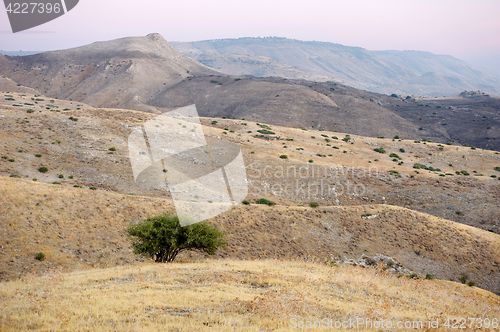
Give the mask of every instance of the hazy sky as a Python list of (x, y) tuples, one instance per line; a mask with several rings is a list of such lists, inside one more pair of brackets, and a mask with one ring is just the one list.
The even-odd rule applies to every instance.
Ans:
[(223, 38), (278, 36), (305, 40), (327, 41), (374, 50), (421, 50), (441, 54), (449, 54), (476, 65), (500, 71), (500, 0), (288, 0), (254, 0), (250, 1), (228, 0), (187, 0), (181, 1), (147, 0), (138, 1), (80, 0), (79, 4), (67, 14), (51, 22), (24, 32), (12, 34), (5, 9), (0, 8), (0, 49), (12, 51), (52, 50), (78, 46), (93, 42), (129, 36), (139, 36), (154, 32), (160, 33), (169, 41), (188, 41)]

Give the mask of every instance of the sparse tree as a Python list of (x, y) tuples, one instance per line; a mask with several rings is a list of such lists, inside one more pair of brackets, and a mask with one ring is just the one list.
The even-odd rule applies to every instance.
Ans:
[(158, 262), (172, 262), (182, 250), (192, 250), (204, 252), (213, 256), (218, 249), (226, 246), (223, 233), (215, 227), (204, 222), (196, 223), (182, 227), (177, 216), (166, 214), (158, 216), (150, 217), (136, 224), (132, 224), (127, 228), (126, 233), (132, 241), (134, 253), (146, 255)]

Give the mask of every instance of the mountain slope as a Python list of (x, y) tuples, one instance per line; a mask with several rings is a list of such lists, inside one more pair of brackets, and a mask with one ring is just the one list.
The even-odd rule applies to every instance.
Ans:
[[(334, 82), (319, 83), (302, 80), (290, 80), (279, 78), (236, 77), (223, 74), (207, 67), (181, 54), (156, 33), (144, 37), (126, 38), (93, 44), (72, 49), (18, 57), (0, 56), (0, 74), (6, 77), (0, 79), (0, 86), (5, 92), (3, 101), (15, 107), (19, 104), (9, 97), (11, 93), (23, 91), (56, 99), (67, 99), (97, 107), (125, 108), (157, 113), (196, 103), (200, 115), (210, 117), (244, 118), (257, 122), (304, 128), (330, 130), (375, 137), (400, 135), (405, 138), (417, 140), (424, 137), (441, 142), (458, 142), (484, 148), (500, 149), (500, 99), (479, 93), (473, 98), (458, 97), (450, 99), (408, 99), (368, 92)], [(300, 77), (309, 77), (303, 70), (279, 64), (268, 58), (259, 57), (257, 62), (270, 67), (265, 73), (277, 74), (273, 67)], [(436, 82), (455, 82), (446, 75), (425, 74), (415, 78), (415, 86), (425, 87)], [(366, 50), (355, 49), (361, 59), (352, 62), (352, 67), (343, 69), (357, 71), (356, 63), (361, 63), (371, 56)], [(246, 57), (237, 57), (247, 64), (245, 68), (251, 68), (253, 60)], [(374, 80), (384, 73), (372, 73)], [(231, 60), (236, 57), (228, 55)]]
[[(370, 51), (357, 47), (350, 47), (332, 43), (303, 41), (272, 37), (274, 38), (249, 38), (210, 40), (186, 43), (172, 42), (173, 46), (188, 56), (198, 59), (207, 54), (212, 58), (217, 58), (218, 70), (235, 75), (232, 62), (227, 60), (227, 55), (242, 55), (252, 57), (266, 57), (283, 64), (292, 66), (315, 75), (325, 76), (332, 80), (340, 80), (357, 88), (387, 94), (413, 94), (427, 96), (455, 95), (465, 90), (480, 90), (500, 95), (500, 76), (493, 73), (487, 73), (451, 56), (437, 55), (427, 52), (403, 51)], [(419, 77), (431, 73), (438, 76), (447, 76), (447, 80), (432, 79), (416, 82)], [(253, 68), (246, 73), (261, 71), (266, 76), (266, 67), (256, 61)], [(281, 76), (291, 78), (299, 78), (281, 70)], [(280, 71), (275, 64), (274, 71)], [(211, 65), (210, 61), (204, 64)]]
[(142, 102), (163, 87), (173, 85), (193, 75), (208, 75), (216, 72), (181, 54), (172, 47), (159, 34), (150, 34), (145, 37), (132, 37), (103, 42), (98, 42), (77, 48), (43, 53), (19, 57), (11, 57), (0, 55), (0, 72), (4, 75), (23, 85), (33, 88), (46, 95), (63, 99), (71, 99), (97, 106), (106, 107), (118, 107), (151, 111), (155, 110)]
[[(495, 292), (500, 291), (500, 235), (407, 209), (393, 206), (373, 204), (362, 206), (328, 206), (317, 208), (294, 206), (267, 206), (252, 204), (238, 206), (234, 209), (208, 220), (226, 233), (228, 247), (219, 251), (216, 257), (243, 259), (261, 258), (290, 259), (309, 256), (321, 261), (326, 259), (339, 260), (346, 258), (357, 258), (364, 254), (372, 257), (379, 253), (389, 256), (421, 276), (430, 273), (440, 278), (457, 279), (463, 271), (482, 288)], [(167, 212), (174, 212), (172, 200), (150, 197), (134, 196), (0, 177), (0, 192), (4, 202), (0, 209), (0, 229), (4, 235), (0, 241), (0, 279), (16, 279), (26, 272), (45, 272), (58, 267), (71, 270), (103, 266), (114, 266), (144, 260), (132, 253), (131, 246), (124, 232), (130, 222)], [(44, 252), (48, 258), (42, 264), (33, 258), (37, 252)], [(200, 258), (206, 255), (196, 254), (181, 254), (185, 258)]]

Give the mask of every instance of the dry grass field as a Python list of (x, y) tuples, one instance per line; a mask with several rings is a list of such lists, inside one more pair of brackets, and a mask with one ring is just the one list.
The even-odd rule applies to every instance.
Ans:
[[(353, 267), (330, 267), (319, 263), (279, 260), (237, 261), (231, 260), (210, 260), (202, 262), (159, 264), (137, 264), (120, 267), (65, 273), (54, 272), (43, 276), (26, 275), (20, 280), (2, 283), (0, 291), (0, 330), (5, 331), (237, 331), (274, 331), (311, 330), (292, 328), (300, 321), (317, 321), (325, 318), (340, 321), (363, 319), (367, 321), (422, 322), (424, 328), (416, 329), (430, 331), (427, 325), (429, 321), (439, 319), (440, 331), (451, 330), (443, 327), (447, 319), (466, 317), (481, 318), (485, 321), (500, 319), (500, 298), (484, 290), (442, 280), (434, 280), (399, 278), (369, 269)], [(493, 328), (467, 328), (467, 331), (497, 331)], [(361, 324), (359, 330), (380, 330)]]

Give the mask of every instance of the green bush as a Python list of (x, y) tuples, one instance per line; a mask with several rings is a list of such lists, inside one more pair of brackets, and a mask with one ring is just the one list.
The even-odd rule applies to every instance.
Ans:
[(434, 168), (431, 166), (428, 167), (428, 166), (418, 163), (415, 163), (413, 166), (414, 169), (423, 169), (431, 171), (439, 171), (437, 172), (442, 171), (438, 168)]
[(242, 203), (243, 204), (248, 205), (251, 203), (247, 200), (243, 200)]
[(107, 150), (112, 151), (116, 151), (116, 148), (115, 147), (111, 147)]
[(403, 153), (405, 152), (405, 149), (404, 148), (400, 148), (399, 151)]
[(35, 255), (35, 259), (39, 260), (40, 261), (46, 260), (45, 259), (45, 254), (42, 252), (40, 252)]
[(283, 159), (288, 159), (288, 156), (286, 155), (280, 155), (280, 158)]
[(425, 279), (431, 280), (435, 278), (434, 275), (430, 274), (426, 274)]
[(401, 157), (395, 153), (391, 153), (389, 156), (389, 157), (399, 159), (401, 159)]
[(203, 252), (210, 255), (214, 255), (217, 250), (227, 245), (224, 239), (224, 233), (205, 222), (196, 223), (182, 227), (177, 216), (166, 214), (145, 219), (136, 224), (132, 224), (127, 228), (126, 233), (131, 240), (134, 253), (146, 255), (158, 262), (173, 262), (179, 253), (186, 250), (195, 250)]
[(499, 172), (500, 172), (500, 167), (495, 167), (494, 169)]
[(276, 205), (276, 203), (272, 201), (262, 198), (258, 200), (255, 202), (258, 204), (268, 205), (271, 206)]
[(386, 151), (382, 148), (375, 148), (374, 151), (380, 153), (386, 153)]
[(42, 173), (46, 173), (48, 170), (48, 168), (44, 166), (41, 167), (37, 170)]
[(460, 274), (462, 275), (457, 279), (463, 284), (465, 284), (469, 278), (468, 274), (464, 272)]
[(315, 208), (319, 206), (319, 203), (314, 201), (312, 202), (310, 202), (309, 205), (311, 208)]
[(399, 175), (399, 172), (395, 170), (389, 170), (388, 172), (392, 175), (393, 175), (400, 178), (402, 177), (400, 173)]
[(35, 154), (35, 157), (39, 158), (42, 157), (42, 154)]
[(262, 134), (267, 134), (272, 135), (270, 134), (275, 134), (275, 132), (265, 129), (260, 129), (262, 130), (258, 130), (256, 131)]

